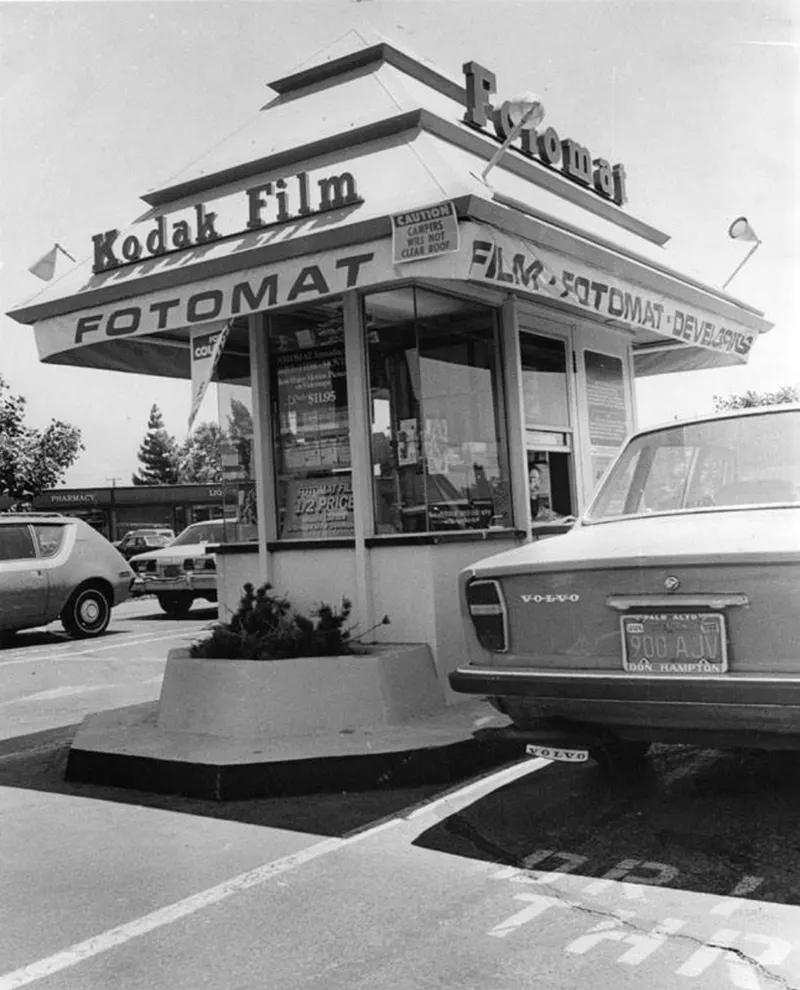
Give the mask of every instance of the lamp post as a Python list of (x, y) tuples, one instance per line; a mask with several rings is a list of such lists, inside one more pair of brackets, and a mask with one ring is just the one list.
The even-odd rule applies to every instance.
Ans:
[(742, 216), (733, 221), (729, 228), (728, 233), (731, 238), (755, 242), (752, 247), (730, 276), (723, 284), (722, 288), (725, 289), (735, 276), (742, 268), (762, 242), (757, 236), (755, 232), (746, 218)]
[(480, 175), (481, 180), (486, 182), (486, 176), (497, 163), (510, 145), (523, 130), (531, 130), (537, 127), (544, 119), (545, 111), (539, 96), (529, 92), (505, 101), (499, 111), (501, 118), (512, 125), (505, 138)]

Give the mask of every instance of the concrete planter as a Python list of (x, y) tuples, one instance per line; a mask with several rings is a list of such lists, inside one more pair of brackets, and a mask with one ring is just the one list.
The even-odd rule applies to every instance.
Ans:
[(346, 733), (369, 726), (396, 725), (432, 712), (444, 705), (444, 694), (427, 644), (376, 645), (369, 654), (270, 661), (220, 660), (190, 657), (188, 648), (169, 651), (159, 704), (158, 726), (162, 731), (215, 736), (238, 740), (309, 735), (330, 732)]

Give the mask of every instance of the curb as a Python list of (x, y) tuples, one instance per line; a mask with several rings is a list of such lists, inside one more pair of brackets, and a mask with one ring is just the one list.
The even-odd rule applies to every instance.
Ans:
[(284, 797), (308, 794), (415, 787), (430, 784), (449, 784), (521, 758), (525, 747), (518, 742), (501, 741), (486, 743), (470, 738), (440, 746), (385, 752), (241, 764), (204, 764), (74, 748), (70, 749), (65, 775), (66, 780), (197, 798), (224, 801), (269, 797)]

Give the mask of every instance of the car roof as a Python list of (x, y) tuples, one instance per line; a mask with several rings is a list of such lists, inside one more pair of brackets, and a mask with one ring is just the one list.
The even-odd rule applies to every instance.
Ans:
[(632, 433), (630, 437), (656, 432), (670, 428), (676, 428), (708, 422), (768, 414), (776, 414), (800, 411), (800, 403), (777, 403), (772, 405), (752, 407), (734, 410), (727, 410), (719, 412), (685, 418), (678, 418), (653, 424), (646, 427), (640, 427)]
[(39, 522), (46, 520), (51, 522), (64, 523), (76, 523), (80, 521), (75, 517), (65, 515), (60, 513), (34, 512), (26, 512), (22, 513), (8, 513), (0, 514), (0, 523)]

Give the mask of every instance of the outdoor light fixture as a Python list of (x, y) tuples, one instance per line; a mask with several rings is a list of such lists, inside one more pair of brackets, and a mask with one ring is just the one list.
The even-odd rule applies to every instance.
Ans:
[(736, 268), (728, 279), (724, 283), (722, 287), (724, 289), (741, 269), (762, 242), (757, 236), (746, 217), (742, 216), (734, 220), (729, 228), (728, 233), (731, 238), (755, 242), (750, 250)]
[(533, 130), (541, 123), (545, 115), (545, 110), (539, 96), (534, 93), (528, 92), (505, 101), (499, 109), (500, 118), (503, 125), (510, 128), (505, 139), (487, 164), (480, 177), (485, 183), (487, 175), (500, 159), (511, 143), (524, 130)]

